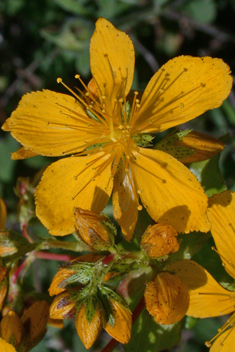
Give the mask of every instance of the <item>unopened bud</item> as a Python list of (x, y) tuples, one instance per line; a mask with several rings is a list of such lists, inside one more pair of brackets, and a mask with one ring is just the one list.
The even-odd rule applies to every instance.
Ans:
[(118, 341), (123, 344), (125, 344), (129, 342), (131, 336), (132, 322), (132, 318), (130, 310), (122, 305), (120, 302), (110, 299), (110, 303), (112, 308), (112, 313), (114, 321), (113, 325), (112, 323), (107, 322), (104, 328), (108, 334)]
[(194, 151), (194, 153), (190, 155), (186, 156), (185, 155), (182, 159), (178, 159), (183, 163), (189, 163), (201, 161), (208, 159), (219, 153), (224, 149), (225, 145), (224, 143), (217, 139), (205, 134), (193, 131), (190, 132), (190, 133), (185, 136), (180, 140), (174, 143), (175, 146), (185, 147), (189, 149)]
[(144, 250), (148, 257), (153, 258), (158, 258), (169, 254), (178, 251), (179, 247), (177, 240), (178, 233), (176, 232), (172, 226), (164, 223), (159, 223), (148, 227), (143, 236), (141, 243), (142, 249)]
[(98, 92), (98, 88), (95, 80), (94, 79), (93, 77), (89, 82), (87, 88), (88, 86), (88, 91), (92, 94), (92, 98), (93, 96), (97, 101), (99, 96)]
[(93, 344), (99, 335), (102, 329), (103, 325), (103, 315), (102, 308), (98, 300), (93, 297), (90, 297), (84, 301), (77, 311), (75, 321), (75, 326), (78, 334), (86, 349), (89, 349)]
[(75, 208), (74, 212), (76, 223), (76, 227), (79, 237), (88, 245), (92, 248), (96, 250), (106, 250), (114, 245), (116, 230), (114, 226), (106, 216), (99, 215), (92, 212), (88, 210), (84, 210), (80, 208)]
[(50, 318), (55, 319), (67, 319), (71, 318), (75, 315), (75, 311), (76, 301), (73, 301), (73, 298), (70, 293), (71, 292), (65, 291), (56, 296), (53, 301), (50, 307)]
[(0, 283), (0, 311), (2, 310), (5, 300), (7, 294), (8, 286), (8, 282), (7, 278), (4, 278)]
[(0, 326), (1, 336), (3, 339), (11, 344), (15, 347), (18, 347), (22, 340), (24, 329), (23, 325), (18, 315), (13, 311), (9, 311), (2, 319)]
[(37, 301), (26, 310), (24, 312), (21, 318), (21, 321), (25, 327), (28, 333), (28, 337), (30, 341), (36, 340), (46, 332), (46, 328), (49, 316), (49, 306), (47, 302), (45, 301)]
[(7, 213), (6, 210), (6, 206), (3, 200), (0, 197), (0, 229), (5, 229), (6, 221), (6, 217)]
[(63, 268), (59, 270), (54, 277), (50, 286), (49, 291), (50, 296), (57, 295), (65, 290), (65, 288), (61, 287), (63, 283), (64, 280), (76, 273), (76, 271), (65, 268)]
[(189, 303), (189, 295), (187, 286), (182, 282), (178, 276), (167, 272), (163, 272), (158, 274), (155, 281), (149, 282), (146, 287), (144, 295), (147, 309), (157, 322), (161, 324), (166, 325), (172, 324), (181, 320), (185, 315), (188, 309)]

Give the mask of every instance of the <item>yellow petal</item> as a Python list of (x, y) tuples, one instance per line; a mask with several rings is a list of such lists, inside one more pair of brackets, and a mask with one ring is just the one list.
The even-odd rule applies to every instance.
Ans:
[(234, 293), (227, 290), (220, 286), (212, 276), (201, 266), (195, 262), (190, 260), (182, 260), (174, 263), (168, 266), (166, 269), (178, 275), (183, 282), (187, 285), (189, 289), (190, 299), (190, 303), (187, 315), (200, 318), (204, 318), (218, 316), (230, 313), (230, 312), (234, 311)]
[(0, 348), (1, 352), (16, 352), (16, 350), (12, 345), (8, 343), (4, 340), (1, 337), (0, 340)]
[(233, 327), (222, 333), (213, 343), (211, 349), (210, 347), (210, 352), (231, 352), (234, 350), (235, 344), (235, 330), (234, 325)]
[(221, 59), (206, 57), (202, 58), (187, 56), (180, 56), (169, 61), (152, 77), (145, 90), (141, 102), (137, 118), (137, 124), (146, 126), (144, 132), (159, 132), (188, 121), (200, 115), (209, 109), (218, 108), (228, 96), (232, 86), (232, 78), (230, 75), (230, 68)]
[(207, 232), (210, 228), (210, 224), (207, 218), (207, 198), (202, 187), (193, 174), (182, 164), (168, 154), (158, 150), (154, 150), (139, 148), (133, 151), (135, 159), (131, 159), (131, 166), (140, 194), (141, 199), (151, 217), (158, 222), (165, 222), (173, 227), (179, 233), (187, 233), (191, 231), (198, 231)]
[[(130, 180), (125, 170), (123, 165), (121, 165), (118, 171), (115, 176), (113, 194), (112, 198), (113, 204), (113, 214), (115, 219), (122, 228), (122, 232), (128, 242), (132, 239), (134, 231), (138, 217), (138, 199), (136, 190), (133, 181), (130, 184)], [(130, 176), (132, 171), (129, 171)]]
[[(111, 178), (111, 161), (109, 162), (110, 155), (106, 155), (103, 152), (83, 157), (72, 157), (60, 160), (54, 163), (47, 168), (37, 189), (36, 194), (36, 201), (37, 205), (36, 210), (37, 215), (42, 222), (49, 230), (52, 235), (63, 236), (73, 232), (75, 230), (74, 207), (78, 207), (90, 210), (97, 213), (101, 212), (107, 203), (111, 193), (113, 182)], [(97, 170), (98, 176), (95, 175)]]
[(11, 155), (11, 159), (13, 160), (24, 159), (32, 157), (37, 155), (38, 154), (30, 150), (23, 147), (22, 147), (15, 152), (12, 152)]
[(219, 254), (223, 262), (225, 268), (228, 273), (235, 279), (235, 260), (234, 256), (235, 250), (235, 192), (225, 191), (218, 195), (213, 195), (213, 197), (209, 198), (209, 204), (208, 215), (210, 220), (212, 224), (211, 231), (213, 237)]
[(131, 312), (127, 309), (122, 306), (119, 302), (113, 300), (109, 300), (112, 305), (113, 313), (115, 321), (114, 326), (111, 326), (111, 325), (107, 323), (104, 328), (108, 334), (121, 343), (124, 344), (129, 342), (131, 336), (132, 320)]
[[(84, 149), (84, 141), (97, 136), (97, 130), (100, 124), (96, 121), (89, 119), (82, 108), (74, 97), (67, 95), (47, 90), (29, 93), (23, 96), (17, 108), (3, 126), (3, 130), (11, 132), (12, 136), (16, 139), (27, 149), (29, 149), (38, 154), (50, 156), (56, 156), (70, 154), (77, 152)], [(86, 124), (90, 123), (89, 128)]]
[(173, 145), (186, 147), (192, 150), (194, 150), (195, 153), (189, 156), (187, 156), (179, 160), (183, 163), (189, 163), (201, 161), (208, 159), (215, 155), (219, 153), (224, 149), (225, 145), (224, 143), (217, 139), (209, 136), (205, 134), (193, 131), (177, 142)]
[(76, 315), (75, 324), (76, 329), (78, 334), (86, 349), (89, 349), (93, 344), (96, 340), (100, 333), (102, 329), (103, 324), (102, 321), (102, 313), (100, 308), (98, 304), (96, 310), (96, 311), (93, 316), (91, 322), (89, 323), (86, 316), (85, 307), (84, 302)]
[(7, 214), (6, 206), (3, 200), (0, 197), (0, 229), (4, 229), (6, 224), (6, 220)]
[(127, 95), (131, 87), (133, 78), (135, 57), (134, 59), (134, 48), (131, 40), (127, 34), (115, 28), (110, 22), (103, 18), (99, 18), (96, 23), (96, 28), (90, 42), (90, 62), (92, 74), (98, 85), (100, 96), (106, 96), (107, 101), (106, 104), (110, 102), (113, 107), (115, 97), (117, 99), (122, 98)]

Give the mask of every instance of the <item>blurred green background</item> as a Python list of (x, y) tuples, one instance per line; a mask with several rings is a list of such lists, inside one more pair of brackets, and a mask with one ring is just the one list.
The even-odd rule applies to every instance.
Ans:
[[(65, 93), (63, 87), (55, 82), (58, 76), (71, 87), (75, 86), (75, 74), (79, 73), (87, 84), (91, 77), (89, 65), (89, 43), (97, 18), (104, 17), (109, 20), (118, 28), (128, 33), (134, 44), (136, 52), (136, 67), (133, 88), (142, 91), (149, 80), (159, 67), (172, 57), (182, 55), (221, 57), (235, 73), (235, 0), (61, 0), (0, 0), (0, 123), (2, 124), (15, 108), (24, 93), (45, 88)], [(235, 153), (234, 144), (235, 122), (235, 94), (234, 89), (221, 108), (207, 112), (202, 116), (182, 126), (206, 133), (216, 137), (223, 137), (228, 143), (220, 158), (220, 167), (229, 189), (235, 191)], [(51, 159), (39, 156), (22, 161), (11, 161), (10, 152), (18, 149), (19, 145), (9, 134), (0, 130), (0, 193), (7, 205), (10, 222), (16, 226), (16, 209), (18, 200), (13, 190), (18, 176), (34, 176), (43, 167), (50, 163)], [(181, 344), (171, 349), (175, 352), (189, 352), (208, 351), (203, 342), (210, 339), (221, 325), (224, 318), (219, 319), (207, 319), (197, 322), (193, 329), (184, 330)], [(67, 321), (63, 330), (50, 328), (47, 336), (33, 351), (55, 352), (85, 351), (72, 324)], [(35, 283), (43, 281), (38, 290), (49, 284), (49, 278), (55, 274), (56, 263), (42, 262), (40, 267), (36, 265), (33, 272)], [(205, 264), (209, 271), (214, 272), (210, 268), (212, 259), (206, 263), (206, 256), (199, 252), (197, 259)], [(109, 340), (104, 333), (103, 344)], [(100, 345), (93, 350), (100, 351)], [(123, 350), (120, 346), (115, 350)]]

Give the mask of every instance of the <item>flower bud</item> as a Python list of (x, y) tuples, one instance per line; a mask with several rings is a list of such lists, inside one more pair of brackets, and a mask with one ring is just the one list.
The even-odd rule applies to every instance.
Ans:
[(5, 300), (7, 294), (8, 286), (8, 282), (7, 278), (4, 278), (0, 283), (0, 311), (2, 310)]
[(173, 144), (176, 146), (185, 147), (189, 149), (194, 151), (195, 152), (191, 155), (186, 156), (181, 159), (178, 159), (183, 163), (189, 163), (201, 161), (208, 159), (219, 153), (224, 149), (225, 145), (224, 143), (217, 139), (205, 134), (193, 131), (191, 131), (191, 132), (175, 143)]
[(10, 311), (2, 318), (0, 326), (1, 336), (3, 339), (11, 344), (15, 347), (18, 347), (22, 340), (24, 329), (23, 325), (18, 315), (13, 311)]
[(114, 245), (114, 237), (116, 233), (116, 230), (114, 226), (107, 217), (100, 215), (94, 213), (88, 210), (84, 210), (80, 208), (75, 208), (74, 212), (76, 223), (76, 227), (79, 237), (88, 245), (92, 248), (96, 250), (106, 250), (110, 248), (110, 247)]
[(94, 78), (92, 78), (89, 82), (87, 88), (88, 86), (88, 90), (97, 101), (99, 97), (98, 91), (98, 88), (96, 82)]
[[(10, 255), (16, 252), (18, 247), (20, 247), (20, 244), (17, 237), (18, 237), (18, 234), (15, 233), (10, 231), (0, 231), (0, 256), (5, 256)], [(23, 238), (21, 242), (23, 243), (25, 240), (26, 239), (21, 236)]]
[(6, 218), (7, 214), (6, 210), (6, 206), (3, 200), (0, 197), (0, 229), (4, 229), (6, 224)]
[(141, 243), (142, 249), (144, 250), (148, 257), (153, 258), (158, 258), (171, 253), (178, 251), (179, 247), (177, 240), (178, 233), (174, 229), (172, 226), (164, 223), (159, 223), (148, 227), (143, 236)]
[(68, 319), (73, 317), (75, 313), (75, 311), (76, 301), (73, 301), (73, 299), (69, 291), (65, 291), (57, 295), (54, 299), (50, 307), (50, 318), (55, 319)]
[(121, 343), (124, 344), (128, 343), (130, 339), (131, 335), (132, 322), (132, 318), (131, 313), (129, 309), (124, 307), (120, 302), (110, 299), (109, 301), (112, 307), (112, 313), (114, 321), (114, 324), (107, 322), (104, 328), (108, 334)]
[(161, 324), (166, 325), (172, 324), (181, 320), (185, 315), (188, 309), (189, 303), (189, 295), (187, 286), (182, 282), (178, 276), (167, 272), (163, 272), (158, 274), (155, 281), (149, 282), (146, 287), (144, 295), (147, 309), (157, 322)]
[(49, 306), (47, 302), (43, 300), (44, 301), (37, 301), (26, 310), (24, 312), (21, 318), (21, 321), (25, 327), (26, 331), (27, 331), (29, 340), (32, 341), (37, 339), (46, 332), (46, 328), (49, 316)]
[(49, 289), (49, 294), (50, 296), (57, 295), (65, 290), (65, 288), (59, 286), (63, 283), (63, 281), (66, 279), (76, 273), (76, 271), (65, 268), (61, 268), (56, 274), (53, 279)]
[(84, 301), (77, 311), (75, 321), (75, 326), (78, 334), (86, 349), (89, 349), (93, 344), (99, 335), (102, 329), (103, 325), (103, 317), (102, 308), (98, 300), (93, 297), (90, 297)]

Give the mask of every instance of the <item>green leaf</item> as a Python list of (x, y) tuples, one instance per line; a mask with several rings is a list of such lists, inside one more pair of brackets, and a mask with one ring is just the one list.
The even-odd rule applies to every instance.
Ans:
[(125, 352), (156, 352), (161, 351), (165, 349), (169, 349), (180, 342), (181, 336), (181, 328), (182, 324), (181, 322), (170, 325), (161, 325), (156, 323), (151, 315), (150, 315), (145, 308), (139, 317), (133, 325), (131, 339), (129, 343), (123, 346)]
[(175, 260), (187, 259), (191, 259), (193, 255), (195, 255), (203, 246), (206, 242), (211, 236), (210, 232), (206, 233), (198, 232), (192, 232), (189, 234), (180, 234), (178, 237), (178, 242), (180, 243), (180, 247), (178, 251), (170, 255), (168, 260), (167, 263), (177, 261)]
[(189, 167), (191, 171), (195, 174), (197, 178), (202, 185), (206, 193), (209, 197), (213, 195), (214, 194), (218, 194), (227, 189), (225, 182), (219, 168), (219, 159), (220, 155), (219, 154), (209, 159), (204, 161), (193, 163)]
[(216, 17), (216, 13), (217, 11), (215, 2), (212, 0), (193, 0), (186, 3), (186, 4), (183, 8), (183, 12), (194, 19), (195, 20), (204, 23), (210, 23), (214, 21)]
[(19, 148), (19, 143), (9, 134), (8, 134), (5, 139), (3, 139), (0, 143), (0, 166), (1, 164), (0, 171), (0, 179), (4, 182), (10, 182), (13, 178), (13, 170), (16, 165), (16, 161), (11, 159), (11, 153)]
[(58, 5), (65, 10), (81, 16), (81, 15), (85, 15), (89, 14), (92, 10), (92, 8), (88, 6), (87, 5), (88, 0), (65, 0), (67, 1), (61, 0), (54, 0), (57, 5)]

